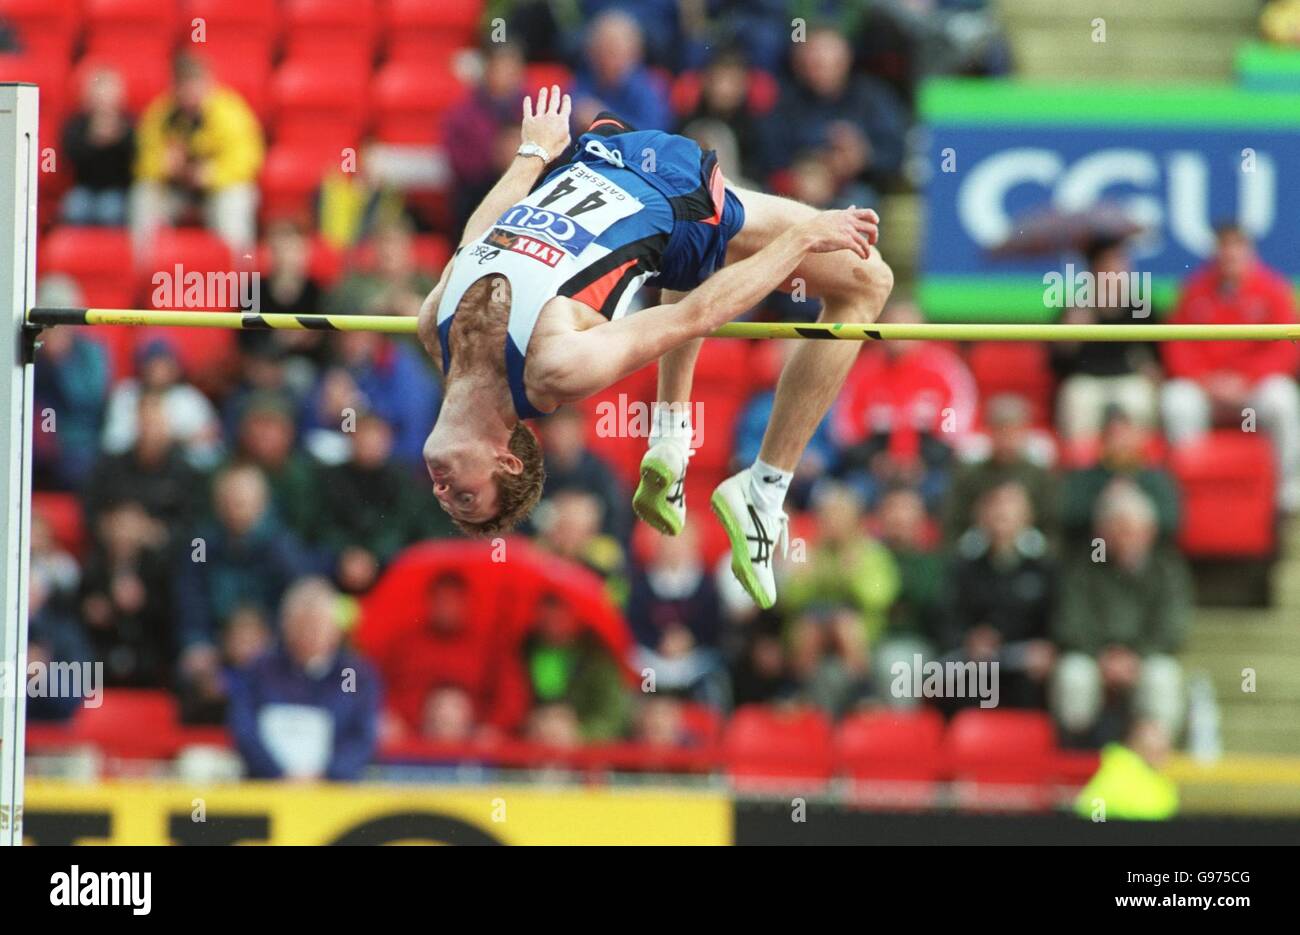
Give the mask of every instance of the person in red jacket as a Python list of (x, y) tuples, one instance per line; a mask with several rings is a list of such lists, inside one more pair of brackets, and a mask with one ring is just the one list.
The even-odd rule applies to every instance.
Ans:
[[(1171, 342), (1163, 345), (1165, 367), (1171, 379), (1163, 387), (1161, 405), (1166, 431), (1172, 444), (1184, 443), (1204, 434), (1215, 422), (1260, 428), (1271, 435), (1278, 460), (1281, 507), (1288, 512), (1300, 511), (1300, 390), (1295, 383), (1300, 351), (1295, 344), (1281, 341), (1261, 344), (1240, 342)], [(1289, 281), (1259, 261), (1249, 237), (1237, 227), (1224, 227), (1218, 232), (1216, 258), (1187, 282), (1171, 322), (1200, 324), (1295, 323), (1297, 315)]]

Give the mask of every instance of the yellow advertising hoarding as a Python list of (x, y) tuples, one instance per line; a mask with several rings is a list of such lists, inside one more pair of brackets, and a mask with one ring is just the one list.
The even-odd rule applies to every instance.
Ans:
[(235, 844), (313, 845), (328, 844), (631, 844), (724, 845), (733, 841), (733, 809), (726, 794), (520, 786), (301, 785), (261, 783), (200, 787), (150, 782), (112, 781), (91, 786), (48, 781), (28, 781), (25, 812), (25, 839), (33, 844)]

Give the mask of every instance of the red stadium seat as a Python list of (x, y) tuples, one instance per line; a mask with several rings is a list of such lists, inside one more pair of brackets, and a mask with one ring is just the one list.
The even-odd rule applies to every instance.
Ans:
[(86, 24), (85, 50), (87, 54), (107, 53), (114, 56), (147, 55), (158, 57), (165, 63), (174, 43), (178, 12), (176, 0), (84, 0), (83, 19)]
[(1173, 448), (1168, 462), (1182, 492), (1183, 522), (1178, 542), (1188, 556), (1210, 558), (1269, 558), (1276, 550), (1275, 510), (1277, 481), (1273, 450), (1268, 436), (1220, 429), (1200, 440)]
[(80, 499), (76, 494), (44, 491), (35, 491), (32, 495), (32, 511), (41, 517), (47, 525), (54, 540), (63, 548), (75, 556), (83, 554), (86, 543), (86, 533)]
[(83, 706), (78, 709), (71, 726), (77, 740), (96, 745), (108, 756), (137, 759), (167, 759), (174, 755), (179, 745), (179, 719), (178, 704), (174, 696), (168, 692), (114, 688), (103, 691), (102, 704), (96, 707)]
[(368, 71), (374, 60), (377, 20), (374, 0), (286, 0), (282, 5), (285, 55), (290, 59), (311, 60), (341, 68), (351, 74), (357, 67)]
[(1046, 785), (1054, 770), (1055, 737), (1053, 725), (1048, 714), (1034, 711), (965, 709), (953, 718), (946, 737), (947, 753), (960, 802), (973, 807), (1040, 807), (1048, 804), (1050, 797)]
[(381, 16), (385, 50), (389, 61), (444, 62), (456, 49), (475, 46), (478, 26), (483, 14), (484, 0), (441, 0), (433, 4), (425, 0), (387, 0), (382, 4)]
[(979, 391), (979, 400), (986, 401), (996, 395), (1005, 393), (1023, 396), (1031, 406), (1033, 425), (1043, 426), (1051, 423), (1051, 400), (1053, 388), (1053, 379), (1045, 346), (1040, 343), (1020, 342), (980, 342), (970, 348), (968, 362)]
[(572, 86), (573, 80), (572, 72), (563, 64), (551, 62), (535, 62), (526, 64), (524, 78), (524, 87), (527, 93), (534, 96), (538, 89), (558, 84), (565, 91)]
[(278, 143), (293, 142), (332, 143), (341, 146), (355, 146), (359, 143), (367, 115), (366, 86), (367, 71), (357, 65), (326, 60), (297, 59), (286, 62), (277, 69), (272, 80), (272, 99), (274, 115), (273, 136)]
[(93, 307), (118, 308), (131, 306), (134, 292), (134, 267), (130, 237), (126, 231), (120, 228), (59, 226), (54, 228), (41, 242), (37, 258), (41, 273), (61, 273), (69, 275), (77, 281), (87, 305)]
[(339, 171), (342, 159), (342, 147), (330, 142), (301, 141), (289, 143), (276, 143), (270, 147), (263, 168), (260, 183), (262, 198), (260, 207), (262, 215), (267, 218), (282, 216), (304, 216), (309, 215), (314, 194), (325, 174)]
[(777, 788), (815, 791), (825, 785), (833, 772), (831, 728), (825, 716), (815, 709), (805, 708), (786, 710), (750, 704), (737, 709), (724, 731), (723, 745), (727, 771), (736, 787), (747, 789)]
[(21, 39), (24, 52), (33, 58), (61, 65), (66, 68), (78, 31), (81, 0), (0, 0), (0, 15), (15, 27)]
[(397, 143), (434, 144), (441, 139), (441, 115), (451, 106), (458, 102), (466, 92), (466, 88), (457, 76), (448, 69), (439, 67), (431, 68), (425, 63), (398, 61), (385, 66), (374, 76), (371, 98), (374, 109), (374, 135), (381, 141)]
[(936, 781), (942, 778), (944, 770), (943, 741), (944, 724), (941, 716), (933, 709), (917, 709), (910, 711), (870, 711), (849, 716), (839, 725), (834, 738), (837, 771), (858, 780), (899, 780)]

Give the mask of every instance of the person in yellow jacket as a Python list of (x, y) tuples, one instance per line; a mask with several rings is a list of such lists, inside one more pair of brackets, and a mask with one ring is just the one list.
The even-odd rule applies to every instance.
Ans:
[(1109, 744), (1103, 748), (1098, 769), (1076, 799), (1075, 810), (1078, 815), (1095, 820), (1165, 820), (1175, 817), (1179, 807), (1179, 796), (1176, 784), (1158, 770), (1168, 755), (1170, 740), (1166, 727), (1155, 719), (1143, 719), (1135, 723), (1125, 744)]
[(229, 244), (237, 257), (251, 251), (256, 237), (257, 179), (264, 157), (263, 132), (253, 112), (236, 92), (216, 84), (205, 63), (195, 57), (178, 55), (173, 68), (173, 86), (147, 106), (137, 128), (136, 182), (132, 194), (132, 228), (137, 250), (146, 247), (158, 227), (174, 223), (188, 208), (200, 208), (206, 225)]

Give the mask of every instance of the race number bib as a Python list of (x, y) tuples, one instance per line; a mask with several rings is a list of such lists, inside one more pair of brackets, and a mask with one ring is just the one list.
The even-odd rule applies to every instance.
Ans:
[(505, 212), (497, 222), (497, 227), (528, 234), (532, 237), (541, 238), (568, 253), (575, 256), (615, 223), (643, 209), (643, 204), (604, 176), (583, 164), (575, 164)]

